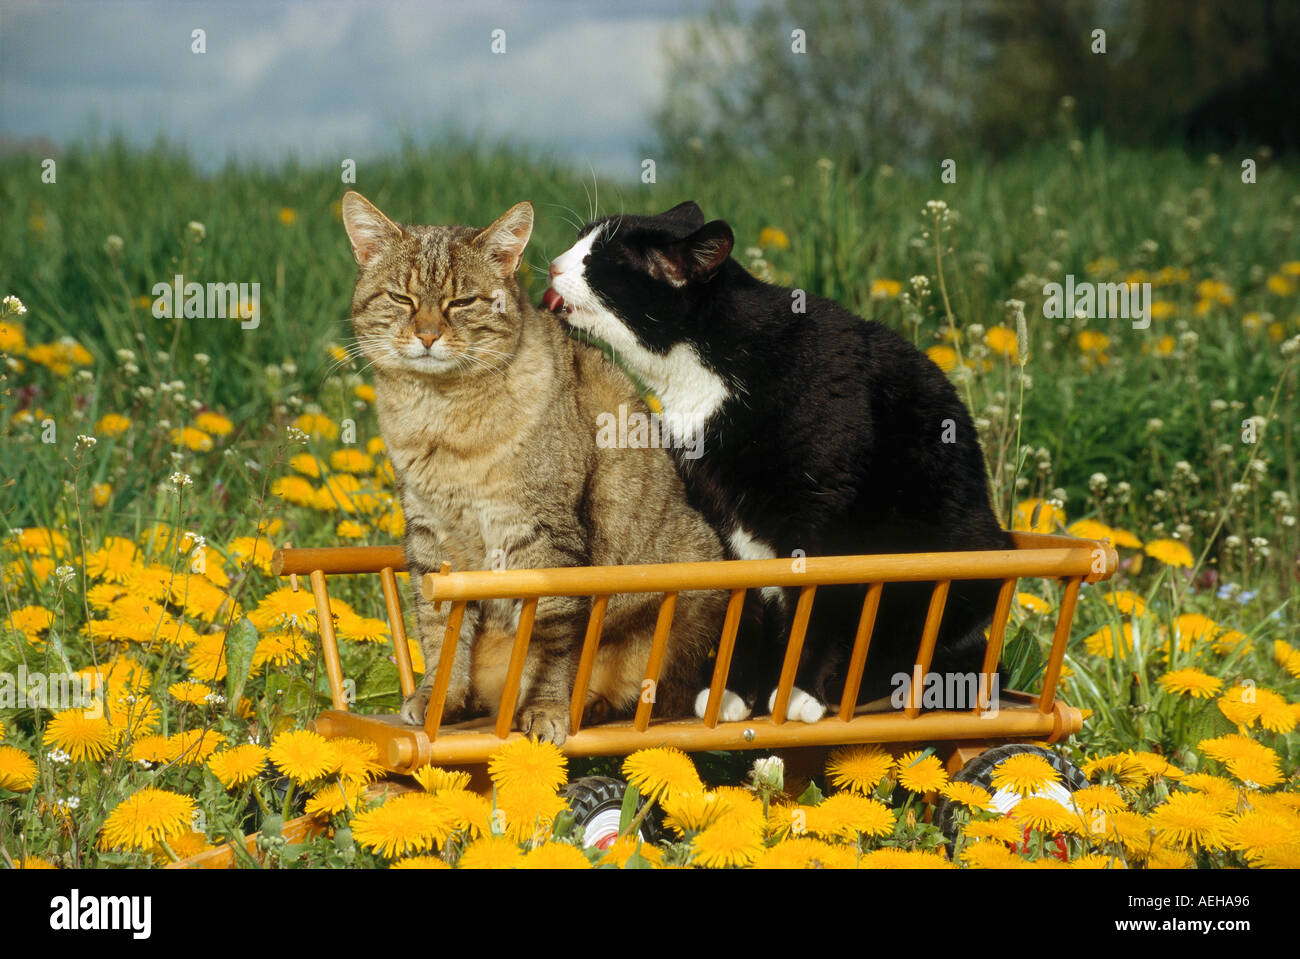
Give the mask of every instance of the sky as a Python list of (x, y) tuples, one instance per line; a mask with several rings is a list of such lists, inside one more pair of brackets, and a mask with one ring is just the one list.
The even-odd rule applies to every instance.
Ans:
[[(500, 0), (327, 0), (323, 2), (176, 0), (0, 0), (0, 141), (50, 140), (55, 146), (120, 132), (132, 143), (149, 144), (161, 134), (211, 170), (232, 156), (245, 160), (364, 158), (390, 152), (406, 135), (427, 142), (450, 130), (528, 146), (606, 175), (636, 176), (668, 67), (665, 49), (703, 0), (542, 0), (507, 2)], [(494, 30), (504, 30), (505, 53), (492, 53)], [(205, 31), (206, 53), (193, 52), (195, 29)]]

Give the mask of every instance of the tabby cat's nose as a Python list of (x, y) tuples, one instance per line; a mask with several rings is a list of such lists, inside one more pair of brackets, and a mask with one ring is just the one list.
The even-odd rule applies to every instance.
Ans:
[(438, 333), (415, 333), (416, 337), (422, 342), (426, 349), (431, 348), (434, 343), (439, 337)]

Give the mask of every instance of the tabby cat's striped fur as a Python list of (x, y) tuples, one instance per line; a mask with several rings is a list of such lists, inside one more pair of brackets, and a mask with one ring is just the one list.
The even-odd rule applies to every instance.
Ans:
[[(724, 554), (715, 532), (688, 505), (671, 460), (663, 449), (604, 449), (597, 446), (597, 416), (623, 405), (644, 411), (628, 381), (600, 352), (573, 342), (553, 320), (527, 302), (515, 275), (532, 228), (532, 207), (518, 203), (487, 229), (396, 225), (356, 192), (345, 194), (342, 215), (359, 269), (351, 310), (358, 347), (373, 371), (380, 430), (387, 445), (406, 522), (405, 547), (413, 586), (447, 560), (453, 569), (526, 568), (721, 559)], [(567, 711), (591, 600), (547, 597), (538, 604), (515, 720), (517, 728), (534, 737), (562, 744), (567, 734)], [(448, 692), (444, 722), (453, 722), (496, 709), (520, 612), (514, 600), (469, 604)], [(588, 718), (594, 721), (631, 713), (639, 700), (659, 596), (617, 596), (611, 599), (587, 702)], [(656, 715), (686, 715), (724, 613), (725, 593), (685, 592), (680, 596), (656, 701)], [(422, 724), (442, 646), (449, 603), (438, 612), (415, 588), (416, 618), (427, 671), (420, 687), (402, 706), (406, 722)]]

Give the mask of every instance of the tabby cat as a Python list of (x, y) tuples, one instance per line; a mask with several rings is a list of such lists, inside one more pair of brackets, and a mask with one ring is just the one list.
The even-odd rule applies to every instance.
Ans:
[[(721, 559), (724, 554), (716, 533), (686, 502), (682, 484), (664, 450), (605, 448), (597, 442), (597, 418), (624, 405), (645, 412), (626, 378), (596, 349), (581, 345), (527, 300), (515, 277), (533, 226), (533, 207), (520, 202), (487, 228), (397, 225), (359, 194), (349, 191), (342, 200), (343, 219), (359, 269), (351, 308), (357, 351), (373, 368), (376, 407), (406, 521), (404, 544), (413, 586), (420, 642), (428, 669), (419, 688), (400, 711), (406, 723), (422, 724), (439, 660), (449, 604), (439, 611), (419, 593), (418, 579), (448, 560), (453, 569), (530, 568)], [(563, 744), (568, 730), (568, 708), (591, 599), (559, 597), (539, 601), (518, 701), (517, 728), (534, 738)], [(518, 601), (496, 600), (470, 604), (465, 615), (443, 717), (449, 724), (496, 708), (521, 610)], [(631, 713), (640, 698), (659, 596), (615, 595), (609, 604), (586, 707), (590, 722)], [(682, 592), (655, 698), (655, 716), (686, 715), (725, 611), (725, 592)]]
[[(568, 324), (606, 341), (662, 402), (664, 423), (675, 433), (703, 434), (703, 450), (690, 460), (673, 447), (692, 502), (715, 525), (735, 558), (1011, 548), (991, 508), (984, 460), (973, 423), (946, 375), (912, 344), (884, 325), (855, 316), (830, 300), (761, 282), (730, 257), (734, 233), (721, 219), (707, 223), (697, 204), (688, 201), (660, 215), (607, 218), (585, 226), (577, 243), (551, 264), (552, 283), (542, 301)], [(818, 592), (787, 718), (816, 721), (843, 692), (845, 664), (866, 588), (832, 587)], [(896, 692), (914, 662), (931, 588), (923, 583), (885, 586), (860, 694), (863, 701)], [(958, 580), (951, 585), (931, 671), (969, 676), (980, 670), (998, 582)], [(743, 719), (777, 678), (793, 613), (793, 591), (768, 590), (762, 641), (738, 645), (736, 664), (745, 680), (724, 706), (725, 719)]]

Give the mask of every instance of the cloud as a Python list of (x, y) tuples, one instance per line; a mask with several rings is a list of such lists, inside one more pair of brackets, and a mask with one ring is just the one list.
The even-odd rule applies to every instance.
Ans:
[[(211, 166), (230, 156), (271, 161), (291, 153), (307, 159), (367, 155), (395, 148), (405, 132), (426, 136), (446, 127), (549, 150), (584, 167), (631, 176), (640, 168), (634, 148), (650, 139), (649, 117), (664, 82), (663, 33), (679, 29), (691, 5), (685, 0), (652, 0), (629, 7), (579, 0), (547, 4), (499, 3), (142, 3), (111, 0), (93, 5), (54, 2), (6, 6), (0, 40), (0, 131), (11, 137), (46, 137), (58, 144), (84, 136), (96, 125), (143, 144), (161, 135), (188, 148), (200, 163)], [(207, 53), (191, 53), (191, 30), (205, 30)], [(506, 53), (490, 50), (493, 29), (506, 30)]]

